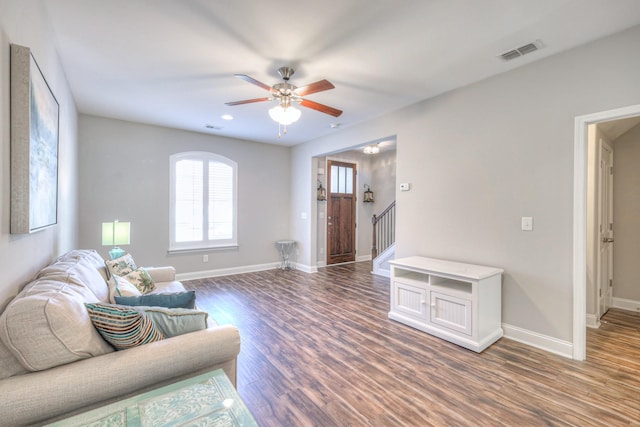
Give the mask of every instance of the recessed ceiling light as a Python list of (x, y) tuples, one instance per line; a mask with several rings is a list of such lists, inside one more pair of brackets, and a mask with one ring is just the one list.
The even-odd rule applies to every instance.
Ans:
[(342, 125), (339, 123), (332, 123), (331, 122), (330, 127), (336, 129), (334, 128), (338, 128)]
[(229, 114), (225, 114), (220, 117), (224, 120), (233, 120), (233, 116)]

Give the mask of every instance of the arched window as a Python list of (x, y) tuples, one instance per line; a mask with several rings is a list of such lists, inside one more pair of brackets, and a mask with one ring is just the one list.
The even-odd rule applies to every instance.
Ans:
[(170, 249), (175, 251), (237, 246), (237, 163), (225, 157), (207, 152), (186, 152), (170, 155)]

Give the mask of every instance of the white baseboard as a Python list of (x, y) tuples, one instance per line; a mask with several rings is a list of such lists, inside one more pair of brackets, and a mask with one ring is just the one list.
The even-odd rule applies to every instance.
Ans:
[(592, 328), (599, 328), (601, 324), (599, 319), (596, 315), (592, 314), (587, 314), (586, 317), (586, 326)]
[[(202, 279), (206, 278), (232, 275), (276, 269), (281, 269), (281, 262), (271, 263), (254, 265), (219, 269), (176, 274), (176, 280), (182, 281), (187, 280)], [(295, 265), (295, 269), (307, 273), (315, 273), (318, 271), (316, 266), (310, 266), (297, 263)]]
[(280, 263), (266, 263), (268, 264), (263, 264), (247, 266), (235, 267), (212, 270), (201, 271), (195, 272), (176, 274), (176, 280), (180, 281), (185, 280), (201, 279), (205, 278), (231, 275), (268, 270), (280, 268)]
[(617, 308), (636, 312), (640, 312), (640, 301), (637, 301), (628, 299), (613, 297), (612, 300), (612, 304), (614, 308)]
[(390, 271), (388, 270), (379, 269), (371, 271), (371, 273), (376, 275), (388, 278), (390, 278)]
[(372, 261), (371, 260), (371, 256), (370, 254), (368, 255), (363, 255), (359, 256), (356, 258), (356, 262)]
[(573, 343), (569, 341), (560, 340), (556, 338), (548, 336), (514, 326), (505, 324), (503, 322), (502, 326), (504, 333), (504, 337), (516, 341), (568, 358), (573, 358)]
[(312, 266), (296, 263), (296, 269), (303, 272), (308, 273), (317, 273), (318, 271), (318, 266)]

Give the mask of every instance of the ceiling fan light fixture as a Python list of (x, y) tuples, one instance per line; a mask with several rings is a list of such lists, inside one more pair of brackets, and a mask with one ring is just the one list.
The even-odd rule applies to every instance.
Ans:
[(269, 114), (272, 119), (281, 125), (287, 126), (297, 121), (301, 116), (301, 111), (296, 108), (291, 106), (284, 108), (280, 105), (269, 109)]
[(375, 145), (371, 145), (364, 147), (363, 152), (363, 153), (368, 154), (375, 154), (379, 153), (380, 149), (378, 145), (377, 144)]

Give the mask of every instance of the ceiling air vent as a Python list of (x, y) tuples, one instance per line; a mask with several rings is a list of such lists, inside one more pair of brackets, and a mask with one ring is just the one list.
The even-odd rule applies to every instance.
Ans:
[(500, 55), (503, 60), (507, 61), (511, 60), (540, 49), (542, 46), (541, 42), (537, 39), (536, 41), (519, 47), (506, 52)]

